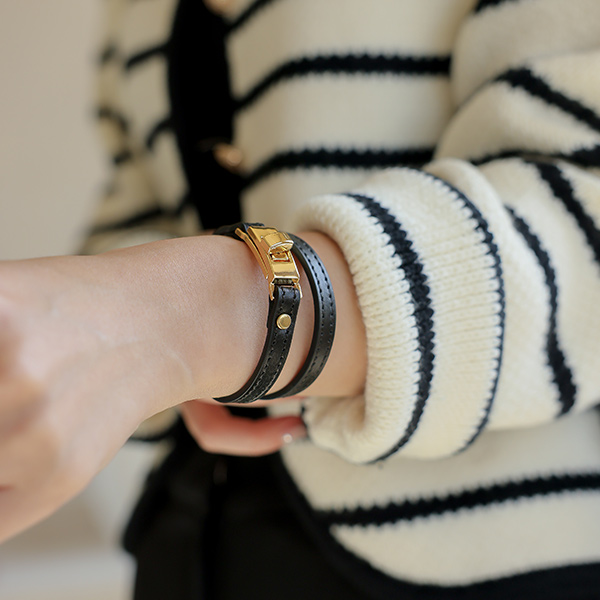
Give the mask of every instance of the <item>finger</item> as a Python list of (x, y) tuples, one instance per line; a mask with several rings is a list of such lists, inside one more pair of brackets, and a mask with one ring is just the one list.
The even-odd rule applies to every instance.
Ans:
[(296, 416), (290, 416), (270, 418), (255, 420), (232, 415), (224, 406), (210, 404), (194, 400), (181, 405), (182, 414), (189, 431), (203, 449), (209, 452), (216, 453), (243, 456), (258, 456), (272, 453), (280, 449), (284, 444), (306, 436), (306, 430), (300, 418)]

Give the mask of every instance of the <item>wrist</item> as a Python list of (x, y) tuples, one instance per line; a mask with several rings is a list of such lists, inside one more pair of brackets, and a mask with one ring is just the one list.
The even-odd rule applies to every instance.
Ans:
[(142, 337), (171, 363), (169, 388), (161, 406), (155, 406), (152, 410), (160, 410), (190, 399), (216, 397), (244, 383), (244, 377), (250, 373), (262, 347), (268, 304), (263, 276), (255, 259), (232, 240), (215, 236), (201, 235), (160, 241), (108, 252), (91, 258), (100, 262), (99, 277), (103, 278), (102, 272), (123, 293), (125, 305), (136, 304), (136, 311), (128, 310), (134, 335)]
[(266, 282), (257, 262), (245, 245), (227, 237), (202, 235), (163, 242), (161, 263), (166, 277), (166, 290), (161, 300), (166, 309), (169, 343), (182, 358), (190, 375), (191, 386), (186, 392), (186, 400), (193, 398), (213, 398), (233, 393), (243, 385), (250, 376), (259, 358), (264, 345), (268, 307), (268, 295)]
[[(212, 302), (227, 298), (227, 302), (221, 302), (213, 322), (215, 335), (222, 334), (210, 358), (211, 372), (219, 383), (218, 396), (237, 391), (248, 381), (258, 362), (265, 342), (268, 307), (268, 285), (255, 257), (247, 246), (233, 239), (222, 236), (212, 236), (224, 241), (218, 258), (224, 262), (216, 272), (218, 295)], [(366, 335), (351, 274), (339, 246), (327, 235), (314, 231), (304, 231), (296, 235), (308, 243), (322, 260), (331, 280), (337, 305), (337, 327), (333, 346), (325, 367), (319, 376), (301, 395), (350, 396), (363, 392), (366, 372)], [(282, 372), (271, 389), (275, 394), (293, 380), (305, 363), (311, 344), (314, 328), (314, 306), (311, 289), (304, 269), (298, 264), (303, 297), (299, 309), (292, 344)], [(237, 309), (223, 310), (228, 305)]]
[[(225, 396), (236, 392), (248, 381), (259, 361), (266, 338), (269, 301), (268, 284), (255, 257), (246, 245), (226, 236), (198, 236), (148, 244), (145, 251), (162, 276), (150, 282), (156, 289), (145, 294), (156, 294), (157, 304), (163, 308), (169, 343), (182, 358), (190, 373), (191, 388), (185, 391), (187, 398)], [(366, 337), (353, 283), (342, 252), (333, 240), (321, 232), (307, 231), (296, 234), (312, 247), (322, 260), (329, 274), (336, 299), (338, 323), (334, 343), (326, 365), (316, 380), (301, 395), (343, 396), (360, 394), (363, 388), (366, 370)], [(292, 381), (304, 364), (310, 348), (314, 326), (314, 311), (311, 290), (306, 274), (299, 264), (303, 297), (301, 301), (290, 351), (282, 372), (271, 389), (276, 392)], [(161, 244), (160, 261), (152, 256), (155, 244)]]
[[(303, 396), (354, 396), (363, 392), (366, 374), (366, 334), (353, 281), (344, 256), (341, 250), (334, 240), (326, 234), (316, 231), (302, 231), (295, 234), (310, 245), (320, 258), (330, 278), (336, 302), (337, 323), (334, 341), (326, 364), (318, 378), (300, 394)], [(306, 276), (302, 270), (301, 275), (301, 284), (305, 297), (302, 302), (304, 311), (299, 317), (295, 333), (297, 344), (293, 344), (288, 361), (279, 381), (274, 385), (274, 390), (279, 389), (294, 377), (303, 364), (309, 349), (314, 325), (314, 317), (313, 304)]]
[[(308, 279), (302, 268), (303, 255), (295, 258), (296, 268), (290, 262), (291, 256), (282, 251), (281, 256), (272, 263), (271, 254), (262, 254), (265, 250), (254, 229), (250, 228), (240, 235), (233, 234), (233, 225), (223, 229), (220, 236), (230, 241), (224, 253), (230, 277), (222, 277), (218, 283), (221, 288), (219, 296), (233, 298), (239, 309), (235, 314), (234, 329), (230, 328), (232, 315), (219, 310), (215, 316), (219, 331), (223, 332), (222, 340), (225, 346), (220, 353), (220, 357), (236, 356), (234, 360), (222, 360), (215, 367), (214, 373), (220, 373), (219, 380), (230, 384), (237, 379), (237, 387), (230, 394), (214, 395), (221, 402), (250, 402), (259, 397), (274, 397), (272, 393), (290, 383), (306, 360), (312, 339), (313, 308), (311, 291)], [(289, 312), (293, 324), (293, 328), (280, 327), (277, 317)], [(284, 243), (275, 230), (260, 229), (259, 237), (269, 232), (272, 237), (269, 244)], [(288, 283), (280, 284), (282, 278), (293, 278), (294, 271), (300, 276), (300, 281), (291, 286), (288, 279), (283, 279)], [(301, 301), (298, 283), (302, 286), (303, 293)], [(242, 243), (239, 238), (247, 235), (246, 243)], [(299, 245), (303, 245), (302, 240), (296, 240)]]

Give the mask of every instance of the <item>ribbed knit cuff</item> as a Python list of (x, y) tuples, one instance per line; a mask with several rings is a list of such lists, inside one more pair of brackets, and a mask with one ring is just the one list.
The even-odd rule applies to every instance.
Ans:
[(294, 216), (294, 230), (314, 229), (331, 236), (342, 249), (354, 281), (367, 335), (367, 378), (364, 396), (349, 398), (308, 398), (303, 415), (312, 440), (319, 446), (333, 450), (347, 460), (360, 463), (381, 459), (401, 450), (405, 455), (431, 458), (449, 455), (465, 447), (477, 436), (487, 422), (497, 384), (502, 344), (502, 327), (504, 311), (502, 273), (498, 253), (484, 217), (462, 193), (431, 174), (414, 169), (401, 168), (384, 171), (351, 193), (312, 198), (301, 204)]

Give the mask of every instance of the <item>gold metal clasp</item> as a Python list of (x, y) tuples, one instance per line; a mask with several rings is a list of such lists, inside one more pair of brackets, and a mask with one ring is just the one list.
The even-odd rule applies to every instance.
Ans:
[(235, 232), (250, 248), (257, 259), (268, 282), (270, 299), (274, 300), (274, 290), (276, 285), (287, 285), (297, 289), (302, 297), (299, 272), (292, 253), (293, 241), (287, 234), (274, 228), (255, 226), (247, 226), (247, 233), (238, 227)]

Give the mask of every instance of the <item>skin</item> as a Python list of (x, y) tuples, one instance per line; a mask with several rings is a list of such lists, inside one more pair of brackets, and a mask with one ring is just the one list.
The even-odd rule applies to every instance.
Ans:
[[(267, 285), (256, 260), (244, 243), (222, 236), (200, 236), (152, 243), (93, 256), (57, 257), (0, 263), (0, 516), (0, 542), (52, 513), (81, 490), (105, 466), (142, 421), (167, 408), (179, 405), (189, 430), (201, 446), (211, 452), (255, 456), (276, 451), (287, 440), (306, 435), (299, 417), (268, 418), (256, 421), (233, 416), (212, 398), (234, 393), (249, 379), (260, 356), (265, 339), (268, 304)], [(366, 369), (366, 336), (349, 269), (339, 248), (329, 237), (317, 232), (298, 232), (320, 255), (331, 277), (337, 304), (337, 331), (330, 357), (320, 377), (302, 393), (307, 396), (349, 396), (363, 392)], [(300, 273), (303, 295), (290, 354), (274, 390), (283, 388), (299, 370), (308, 352), (313, 328), (312, 296), (304, 273)]]

